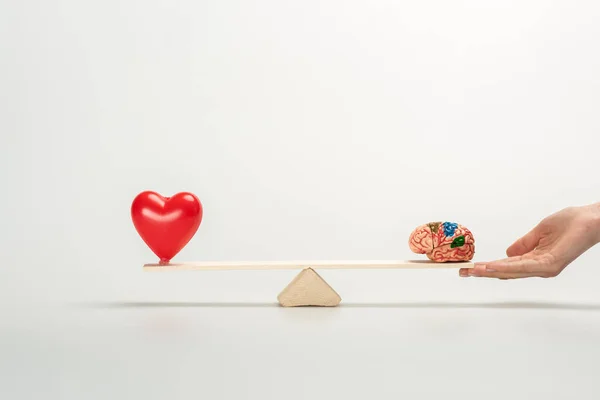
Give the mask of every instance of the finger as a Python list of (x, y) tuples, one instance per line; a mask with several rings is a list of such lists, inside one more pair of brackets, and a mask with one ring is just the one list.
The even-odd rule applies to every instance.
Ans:
[(485, 270), (478, 270), (471, 268), (464, 268), (459, 270), (459, 275), (462, 277), (480, 277), (495, 278), (504, 280), (525, 278), (538, 276), (534, 273), (509, 273), (493, 272)]
[(537, 227), (536, 227), (525, 235), (513, 243), (506, 251), (507, 256), (510, 257), (523, 255), (535, 249), (539, 242), (540, 236)]
[(523, 260), (527, 256), (515, 256), (507, 258), (493, 261), (480, 261), (475, 263), (471, 269), (465, 268), (460, 269), (467, 271), (477, 270), (484, 270), (490, 265), (501, 265), (513, 263)]
[(474, 276), (479, 277), (490, 278), (494, 278), (504, 280), (521, 279), (526, 278), (537, 277), (537, 275), (532, 273), (506, 273), (490, 272), (486, 272), (482, 275)]
[(516, 279), (537, 276), (536, 272), (518, 272), (514, 271), (504, 272), (498, 271), (490, 268), (485, 265), (478, 264), (473, 268), (469, 269), (462, 274), (467, 273), (468, 276), (479, 277), (496, 278), (505, 280), (508, 279)]
[[(474, 266), (470, 268), (459, 268), (459, 276), (464, 277), (474, 276), (474, 272), (479, 272), (480, 274), (485, 271), (488, 264), (491, 264), (491, 262), (479, 262), (474, 264)], [(522, 256), (515, 256), (501, 261), (508, 262), (514, 262), (522, 259)]]
[[(495, 261), (483, 262), (476, 262), (472, 268), (459, 268), (459, 275), (462, 277), (474, 276), (477, 274), (482, 275), (487, 269), (489, 273), (490, 272), (496, 272), (493, 267), (495, 265), (499, 265), (498, 269), (505, 265), (512, 264), (524, 260), (526, 256), (515, 256), (504, 259)], [(519, 272), (517, 271), (507, 271), (512, 273)]]
[(515, 256), (503, 260), (499, 260), (486, 263), (482, 263), (476, 264), (474, 268), (475, 272), (480, 273), (486, 272), (489, 273), (514, 274), (538, 274), (539, 272), (543, 272), (543, 267), (540, 262), (540, 261), (534, 258), (529, 258), (525, 256)]

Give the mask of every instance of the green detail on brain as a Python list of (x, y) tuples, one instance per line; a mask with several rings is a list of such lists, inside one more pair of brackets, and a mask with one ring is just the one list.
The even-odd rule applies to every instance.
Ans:
[(464, 235), (463, 235), (456, 237), (452, 242), (450, 246), (452, 248), (460, 247), (464, 245), (465, 243), (465, 239)]

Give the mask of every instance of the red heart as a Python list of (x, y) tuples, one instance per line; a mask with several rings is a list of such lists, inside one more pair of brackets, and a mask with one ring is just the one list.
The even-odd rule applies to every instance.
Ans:
[(178, 193), (171, 197), (165, 197), (153, 191), (144, 191), (136, 196), (131, 207), (131, 215), (135, 228), (143, 240), (160, 259), (160, 263), (167, 263), (188, 244), (198, 229), (202, 220), (203, 210), (201, 202), (194, 194), (186, 192)]

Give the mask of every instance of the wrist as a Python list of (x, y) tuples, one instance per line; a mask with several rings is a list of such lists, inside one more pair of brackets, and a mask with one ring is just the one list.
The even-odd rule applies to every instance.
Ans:
[(591, 221), (590, 221), (594, 239), (595, 239), (594, 244), (600, 243), (600, 202), (590, 205), (591, 210), (590, 217)]

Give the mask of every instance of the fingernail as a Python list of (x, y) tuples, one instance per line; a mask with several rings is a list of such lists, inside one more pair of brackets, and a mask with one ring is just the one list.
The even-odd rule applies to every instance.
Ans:
[(462, 277), (469, 277), (468, 271), (462, 270), (460, 272), (459, 270), (459, 275)]
[(496, 272), (496, 270), (490, 267), (488, 267), (486, 266), (485, 268), (487, 272)]

